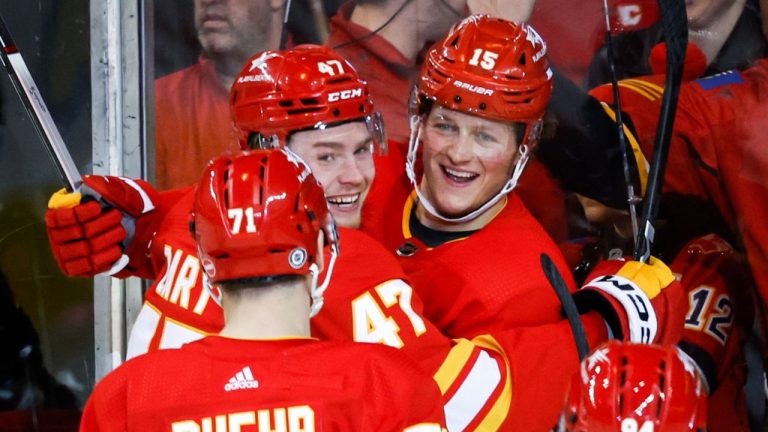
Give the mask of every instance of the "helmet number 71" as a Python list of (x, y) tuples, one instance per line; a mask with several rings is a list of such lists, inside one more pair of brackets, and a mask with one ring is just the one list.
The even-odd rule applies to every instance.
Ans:
[(232, 208), (228, 209), (228, 218), (232, 220), (232, 228), (231, 230), (233, 234), (239, 234), (241, 230), (244, 216), (246, 221), (246, 233), (256, 233), (256, 228), (254, 215), (254, 211), (252, 207), (247, 208)]

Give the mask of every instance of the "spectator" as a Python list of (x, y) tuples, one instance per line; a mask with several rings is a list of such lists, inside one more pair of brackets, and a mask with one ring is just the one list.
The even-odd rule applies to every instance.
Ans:
[(348, 60), (368, 83), (372, 96), (383, 115), (389, 136), (395, 141), (405, 146), (409, 132), (408, 119), (408, 99), (415, 79), (418, 73), (418, 55), (426, 45), (441, 38), (456, 21), (463, 16), (467, 0), (360, 0), (344, 4), (331, 20), (331, 32), (327, 43)]
[(156, 183), (159, 189), (166, 189), (194, 184), (206, 162), (228, 150), (235, 152), (238, 148), (237, 138), (230, 114), (228, 98), (232, 81), (252, 53), (278, 47), (285, 0), (254, 1), (248, 0), (194, 0), (194, 20), (202, 52), (196, 64), (157, 80), (155, 88), (156, 134)]
[[(761, 24), (759, 8), (756, 1), (748, 0), (693, 0), (686, 3), (689, 32), (689, 41), (701, 49), (706, 59), (706, 68), (701, 76), (711, 75), (734, 69), (744, 69), (768, 53), (768, 43), (761, 31)], [(648, 60), (653, 47), (664, 39), (658, 22), (648, 28), (619, 34), (614, 39), (614, 51), (616, 68), (619, 79), (652, 74), (652, 70)], [(603, 46), (593, 60), (588, 74), (586, 86), (590, 88), (611, 81), (607, 56), (607, 48)]]

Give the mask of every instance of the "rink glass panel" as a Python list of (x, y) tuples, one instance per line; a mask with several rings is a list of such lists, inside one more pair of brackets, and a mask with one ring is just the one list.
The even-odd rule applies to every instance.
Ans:
[[(24, 409), (16, 412), (17, 418), (36, 415), (40, 428), (51, 422), (48, 408), (77, 408), (84, 403), (93, 386), (94, 333), (92, 279), (67, 279), (58, 268), (50, 251), (43, 220), (47, 201), (51, 193), (63, 186), (55, 168), (16, 94), (4, 69), (0, 67), (0, 303), (0, 424), (13, 427), (11, 410)], [(91, 105), (88, 0), (43, 0), (33, 1), (11, 0), (0, 2), (0, 10), (79, 169), (83, 172), (91, 172)], [(68, 424), (73, 417), (57, 412), (53, 421), (61, 426)]]

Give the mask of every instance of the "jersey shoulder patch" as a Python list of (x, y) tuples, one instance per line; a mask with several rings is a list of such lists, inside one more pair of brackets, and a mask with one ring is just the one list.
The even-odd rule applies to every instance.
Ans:
[(723, 86), (735, 84), (744, 84), (744, 80), (740, 72), (735, 70), (724, 72), (699, 79), (695, 81), (703, 90), (707, 91), (719, 88)]

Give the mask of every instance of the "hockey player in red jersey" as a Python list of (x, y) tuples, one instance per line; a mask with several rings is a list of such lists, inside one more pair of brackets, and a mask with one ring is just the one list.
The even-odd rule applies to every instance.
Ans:
[(751, 293), (751, 280), (748, 275), (748, 267), (742, 256), (720, 237), (711, 234), (693, 239), (684, 246), (670, 267), (679, 277), (688, 295), (689, 303), (682, 340), (679, 345), (698, 366), (708, 384), (709, 408), (708, 430), (712, 432), (750, 431), (744, 388), (747, 377), (747, 368), (744, 348), (753, 323), (754, 303)]
[(673, 346), (656, 346), (610, 342), (597, 348), (582, 362), (581, 369), (573, 378), (560, 421), (556, 432), (680, 432), (684, 431), (699, 432), (707, 430), (707, 397), (706, 385), (696, 366), (687, 355)]
[[(723, 218), (740, 247), (746, 251), (746, 256), (764, 311), (768, 300), (768, 282), (765, 277), (768, 266), (768, 233), (763, 222), (768, 212), (768, 189), (765, 178), (768, 167), (768, 153), (762, 143), (762, 130), (768, 118), (768, 104), (765, 95), (768, 78), (768, 60), (762, 59), (744, 71), (733, 71), (684, 83), (681, 89), (665, 177), (664, 194), (685, 195), (712, 206)], [(707, 265), (698, 264), (693, 269), (679, 270), (672, 265), (674, 271), (684, 275), (691, 270), (712, 279), (694, 287), (699, 291), (689, 293), (691, 304), (686, 322), (685, 341), (693, 335), (705, 358), (710, 357), (708, 379), (715, 377), (722, 383), (712, 396), (712, 404), (725, 408), (710, 423), (711, 430), (748, 430), (742, 386), (744, 380), (743, 345), (751, 320), (750, 283), (740, 283), (738, 272), (746, 272), (743, 266), (724, 274), (718, 274), (722, 267), (734, 267), (726, 256), (735, 254), (729, 247), (727, 253), (700, 253), (697, 258), (710, 260)], [(623, 110), (632, 123), (630, 138), (641, 152), (638, 165), (643, 166), (652, 153), (662, 91), (663, 77), (649, 76), (621, 82), (620, 89)], [(613, 97), (604, 97), (609, 92), (604, 87), (593, 90), (593, 95), (610, 103)], [(697, 311), (693, 308), (705, 299), (711, 302), (701, 304), (706, 309)], [(689, 256), (682, 262), (695, 263), (696, 256)], [(712, 303), (719, 298), (725, 298), (719, 306)], [(708, 309), (709, 317), (698, 317)], [(683, 285), (691, 289), (683, 278)]]
[(205, 171), (195, 195), (192, 226), (204, 269), (211, 283), (218, 287), (226, 322), (219, 335), (211, 336), (177, 349), (158, 351), (131, 360), (98, 383), (85, 409), (81, 426), (82, 431), (127, 431), (166, 430), (191, 432), (212, 430), (233, 432), (249, 426), (263, 430), (309, 431), (324, 430), (441, 431), (444, 424), (440, 394), (434, 382), (403, 354), (384, 346), (346, 342), (322, 342), (311, 339), (309, 317), (322, 308), (325, 283), (320, 284), (318, 278), (323, 265), (324, 243), (332, 257), (337, 253), (335, 225), (329, 213), (323, 191), (304, 163), (288, 150), (260, 150), (213, 161)]
[[(765, 175), (768, 170), (768, 152), (762, 143), (763, 129), (768, 118), (768, 104), (765, 95), (768, 78), (768, 59), (758, 60), (751, 68), (741, 72), (733, 71), (685, 84), (681, 91), (665, 181), (665, 191), (693, 195), (715, 204), (734, 232), (738, 233), (746, 251), (750, 266), (764, 304), (768, 304), (768, 281), (765, 277), (768, 271), (768, 233), (764, 221), (768, 211), (768, 188)], [(644, 153), (649, 156), (653, 146), (652, 141), (646, 139), (648, 131), (638, 129), (639, 141)]]
[[(706, 202), (714, 204), (738, 238), (738, 243), (745, 251), (764, 309), (768, 302), (768, 231), (764, 222), (768, 211), (768, 149), (762, 144), (768, 111), (766, 88), (768, 80), (768, 59), (759, 59), (745, 71), (731, 71), (685, 83), (681, 86), (664, 183), (664, 192), (697, 197)], [(638, 165), (642, 167), (652, 154), (662, 90), (658, 76), (637, 78), (620, 84), (622, 95), (622, 108), (630, 119), (636, 144)], [(614, 135), (587, 133), (580, 146), (552, 146), (551, 155), (557, 155), (555, 166), (571, 165), (573, 173), (592, 171), (593, 165), (586, 166), (578, 161), (592, 162), (594, 154), (613, 155), (613, 160), (605, 160), (603, 165), (619, 168), (606, 175), (591, 176), (598, 178), (583, 194), (602, 197), (616, 196), (623, 182), (620, 155), (622, 150)], [(761, 0), (764, 33), (768, 24), (768, 1)], [(605, 116), (601, 120), (612, 121), (598, 108), (589, 110)], [(617, 206), (624, 198), (603, 200)], [(575, 101), (582, 110), (587, 110), (585, 103)]]
[[(709, 411), (708, 430), (712, 432), (749, 431), (749, 422), (744, 387), (747, 375), (745, 347), (754, 319), (752, 285), (747, 264), (743, 256), (717, 234), (697, 234), (690, 239), (691, 229), (680, 228), (679, 223), (690, 225), (708, 226), (713, 219), (700, 214), (700, 218), (708, 222), (660, 220), (655, 253), (670, 258), (670, 267), (685, 290), (688, 299), (683, 334), (678, 346), (695, 362), (707, 382)], [(631, 230), (615, 226), (630, 226), (629, 215), (592, 202), (587, 214), (591, 222), (600, 222), (602, 238), (596, 244), (588, 246), (582, 266), (589, 268), (589, 259), (613, 254), (632, 240)]]
[[(560, 399), (556, 390), (543, 392), (542, 387), (564, 389), (571, 370), (578, 366), (572, 338), (566, 321), (527, 330), (512, 329), (490, 336), (454, 341), (444, 336), (421, 314), (422, 305), (396, 261), (384, 248), (357, 230), (339, 228), (342, 250), (323, 309), (312, 321), (312, 334), (325, 338), (383, 343), (403, 349), (434, 375), (443, 394), (448, 425), (452, 429), (539, 429), (556, 417)], [(243, 130), (243, 144), (272, 145), (284, 142), (308, 161), (328, 192), (338, 175), (371, 166), (371, 137), (361, 141), (359, 133), (374, 123), (365, 120), (372, 111), (363, 83), (358, 80), (352, 68), (332, 51), (317, 47), (299, 47), (290, 51), (264, 53), (249, 61), (233, 88), (232, 99), (236, 120)], [(132, 258), (129, 271), (135, 274), (156, 274), (161, 280), (147, 292), (147, 300), (131, 336), (135, 352), (172, 347), (221, 329), (221, 311), (203, 287), (199, 262), (194, 257), (194, 247), (185, 232), (193, 195), (189, 190), (169, 191), (157, 197), (147, 184), (137, 183), (158, 206), (149, 214), (137, 217), (137, 234), (126, 250)], [(70, 216), (89, 208), (88, 203), (71, 209), (50, 210), (50, 217), (70, 221), (68, 227), (51, 227), (52, 247), (68, 251), (98, 239), (97, 246), (109, 243), (99, 234), (110, 229), (87, 229)], [(360, 218), (353, 212), (334, 212), (335, 205), (346, 211), (366, 198), (366, 182), (359, 179), (331, 194), (331, 211), (352, 227)], [(85, 180), (113, 203), (140, 196), (124, 179), (91, 177)], [(585, 318), (591, 325), (590, 339), (595, 343), (606, 339), (604, 320), (594, 312)], [(89, 262), (88, 249), (63, 260), (61, 268), (72, 268), (68, 263)], [(150, 244), (145, 237), (143, 249), (134, 244), (148, 233), (155, 233)], [(629, 326), (639, 324), (625, 319), (621, 325), (627, 335)], [(60, 241), (59, 233), (75, 235), (74, 240)], [(103, 185), (126, 186), (116, 193)], [(544, 361), (558, 370), (553, 373), (540, 364)], [(140, 214), (135, 203), (127, 208), (134, 214)], [(315, 104), (299, 110), (294, 104)], [(543, 361), (530, 362), (532, 356)]]
[[(134, 218), (136, 227), (124, 250), (130, 262), (118, 276), (137, 275), (157, 280), (147, 292), (144, 305), (130, 335), (129, 357), (163, 348), (173, 348), (220, 330), (223, 324), (222, 311), (204, 287), (203, 270), (186, 227), (194, 196), (190, 188), (157, 193), (144, 181), (113, 177), (88, 176), (83, 181), (97, 194), (119, 210), (104, 210), (94, 200), (71, 208), (50, 209), (48, 217), (52, 247), (63, 270), (72, 275), (88, 275), (109, 269), (121, 255), (121, 215)], [(327, 193), (331, 210), (348, 228), (360, 224), (360, 212), (374, 174), (372, 160), (379, 131), (366, 88), (349, 64), (328, 48), (306, 46), (287, 51), (272, 51), (252, 57), (235, 84), (232, 97), (238, 122), (243, 128), (242, 145), (273, 146), (286, 142), (313, 166)], [(418, 360), (440, 385), (452, 429), (496, 427), (507, 418), (511, 376), (502, 350), (492, 341), (451, 341), (421, 316), (421, 302), (414, 293), (397, 261), (382, 246), (358, 230), (340, 227), (339, 234), (343, 248), (323, 310), (311, 321), (313, 335), (326, 339), (379, 343), (397, 347)], [(315, 106), (306, 111), (296, 110), (290, 105), (314, 100)]]
[(542, 119), (551, 89), (551, 73), (546, 58), (546, 46), (531, 27), (485, 16), (471, 16), (460, 23), (428, 52), (414, 99), (411, 139), (407, 161), (408, 179), (380, 206), (387, 209), (379, 238), (388, 248), (399, 255), (403, 266), (425, 303), (425, 314), (446, 334), (452, 337), (470, 337), (506, 328), (541, 325), (561, 320), (560, 304), (540, 268), (539, 255), (545, 253), (553, 258), (573, 290), (574, 284), (561, 253), (513, 192), (541, 131)]

